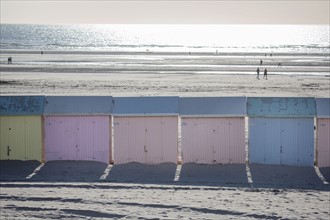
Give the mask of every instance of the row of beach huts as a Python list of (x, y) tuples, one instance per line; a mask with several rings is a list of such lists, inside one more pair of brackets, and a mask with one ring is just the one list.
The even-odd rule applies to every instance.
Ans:
[(122, 97), (100, 96), (0, 96), (0, 160), (37, 160), (43, 162), (55, 160), (87, 160), (115, 164), (138, 162), (146, 164), (158, 164), (167, 162), (178, 163), (186, 163), (193, 162), (201, 164), (243, 164), (247, 162), (252, 163), (285, 165), (330, 167), (330, 98), (272, 97)]

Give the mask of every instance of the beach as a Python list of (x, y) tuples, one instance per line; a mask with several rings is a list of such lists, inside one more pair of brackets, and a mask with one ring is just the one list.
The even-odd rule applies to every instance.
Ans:
[[(109, 174), (104, 176), (108, 167), (104, 163), (92, 161), (50, 161), (45, 164), (36, 175), (29, 179), (25, 179), (40, 164), (35, 161), (1, 161), (1, 192), (0, 196), (1, 212), (1, 217), (5, 219), (130, 219), (328, 219), (330, 214), (329, 205), (330, 187), (319, 179), (313, 167), (299, 167), (250, 164), (251, 173), (248, 178), (245, 164), (234, 165), (202, 165), (191, 163), (183, 164), (179, 177), (177, 179), (176, 164), (168, 163), (157, 165), (145, 165), (137, 163), (132, 163), (111, 166)], [(329, 174), (329, 169), (320, 169), (323, 174)], [(330, 177), (325, 175), (328, 182)]]
[[(34, 174), (40, 163), (35, 161), (19, 162), (1, 161), (0, 184), (0, 196), (1, 218), (8, 219), (160, 219), (329, 219), (330, 190), (329, 185), (330, 173), (328, 168), (322, 169), (324, 180), (319, 177), (314, 167), (296, 167), (261, 165), (209, 165), (183, 164), (180, 177), (176, 179), (177, 164), (146, 165), (138, 164), (114, 165), (102, 181), (101, 177), (107, 172), (107, 164), (88, 161), (47, 161), (42, 168)], [(198, 97), (221, 96), (274, 97), (322, 97), (329, 98), (330, 84), (330, 55), (323, 53), (266, 53), (223, 53), (214, 51), (197, 53), (180, 52), (128, 51), (49, 51), (27, 50), (2, 50), (0, 57), (0, 95), (93, 96), (163, 96)], [(268, 71), (267, 80), (262, 78), (265, 67)], [(260, 67), (260, 80), (257, 79), (256, 70)], [(7, 57), (12, 57), (13, 63), (7, 64)]]
[[(329, 58), (328, 54), (277, 54), (251, 53), (225, 53), (221, 54), (205, 53), (189, 54), (185, 53), (145, 52), (104, 52), (100, 51), (88, 52), (72, 52), (44, 51), (42, 56), (39, 51), (4, 50), (1, 54), (1, 95), (101, 95), (124, 96), (246, 96), (329, 97), (330, 83)], [(256, 70), (259, 66), (261, 71), (260, 80), (256, 79)], [(267, 80), (263, 78), (263, 72), (266, 67), (268, 71)], [(7, 64), (7, 57), (13, 57), (13, 64)], [(259, 61), (263, 60), (262, 66)], [(280, 61), (281, 67), (277, 66)]]
[(136, 184), (79, 184), (75, 183), (61, 184), (23, 184), (18, 183), (8, 186), (2, 185), (1, 205), (2, 219), (23, 219), (27, 218), (40, 219), (154, 219), (329, 219), (329, 192), (280, 190), (276, 189), (246, 189), (210, 187), (156, 185)]

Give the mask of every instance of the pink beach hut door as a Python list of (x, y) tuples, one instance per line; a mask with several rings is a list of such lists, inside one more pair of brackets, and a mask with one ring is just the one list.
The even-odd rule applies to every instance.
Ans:
[(144, 163), (146, 158), (145, 153), (146, 155), (147, 151), (145, 143), (145, 119), (142, 117), (114, 117), (114, 159), (116, 164), (128, 163), (131, 162), (139, 162)]
[(146, 164), (156, 164), (166, 162), (170, 162), (177, 163), (177, 117), (129, 117), (115, 117), (114, 122), (114, 153), (115, 163), (119, 164), (131, 162), (138, 162)]
[(80, 116), (47, 116), (45, 120), (45, 134), (46, 160), (93, 160), (108, 163), (109, 161), (109, 117), (105, 116), (90, 116), (86, 117)]
[(182, 118), (182, 155), (184, 163), (193, 162), (203, 164), (210, 164), (214, 160), (213, 153), (215, 151), (213, 142), (214, 138), (213, 129), (210, 123), (212, 119), (207, 120), (202, 118)]
[(178, 124), (177, 117), (167, 117), (150, 117), (146, 118), (146, 132), (145, 136), (146, 138), (145, 143), (147, 151), (145, 161), (145, 163), (150, 164), (154, 164), (167, 162), (171, 162), (176, 163), (177, 161), (177, 140)]
[(78, 146), (77, 150), (78, 160), (89, 160), (98, 161), (106, 163), (109, 163), (110, 158), (109, 157), (109, 116), (87, 116), (85, 117), (78, 117), (78, 142), (77, 146)]
[(223, 163), (221, 164), (240, 163), (245, 163), (245, 155), (244, 118), (182, 118), (182, 145), (183, 159), (185, 163), (194, 162), (204, 164)]
[(45, 135), (46, 161), (55, 160), (77, 160), (78, 158), (77, 144), (78, 136), (77, 130), (78, 128), (77, 123), (77, 118), (70, 117), (56, 116), (47, 116), (45, 119)]

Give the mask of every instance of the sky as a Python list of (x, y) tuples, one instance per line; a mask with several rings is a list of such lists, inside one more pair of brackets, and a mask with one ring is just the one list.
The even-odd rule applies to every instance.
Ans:
[(123, 0), (119, 1), (109, 0), (21, 0), (0, 0), (0, 23), (49, 24), (325, 24), (329, 25), (330, 15), (330, 0), (220, 0), (169, 0), (165, 1), (159, 0), (147, 0), (143, 1), (137, 0)]

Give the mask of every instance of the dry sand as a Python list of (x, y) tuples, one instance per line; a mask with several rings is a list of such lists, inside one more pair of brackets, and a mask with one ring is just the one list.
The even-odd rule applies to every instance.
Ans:
[(200, 74), (196, 73), (192, 74), (128, 74), (122, 73), (118, 74), (92, 73), (94, 74), (83, 73), (78, 75), (75, 73), (62, 73), (58, 74), (50, 73), (16, 73), (1, 72), (1, 95), (101, 95), (124, 96), (256, 96), (319, 97), (329, 97), (330, 85), (330, 77), (320, 76), (297, 76), (269, 75), (267, 80), (256, 80), (255, 75), (236, 75)]
[(11, 183), (2, 185), (1, 202), (2, 219), (94, 219), (98, 218), (119, 219), (329, 219), (329, 192), (285, 190), (279, 189), (261, 189), (191, 186), (139, 184), (61, 183), (46, 184), (42, 183)]

